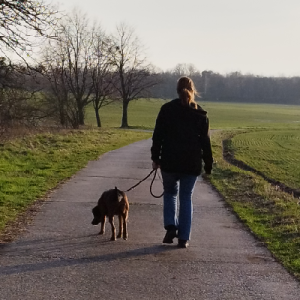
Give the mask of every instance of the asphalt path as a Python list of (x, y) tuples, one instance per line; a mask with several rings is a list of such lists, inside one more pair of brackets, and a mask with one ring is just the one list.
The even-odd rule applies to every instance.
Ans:
[[(98, 236), (99, 226), (91, 226), (92, 216), (91, 210), (104, 190), (116, 187), (125, 191), (151, 172), (150, 149), (151, 140), (144, 140), (105, 154), (96, 161), (89, 162), (87, 166), (51, 194), (25, 233), (14, 242), (6, 245), (0, 249), (0, 299), (10, 300), (61, 299), (183, 299), (228, 299), (233, 300), (268, 299), (300, 300), (300, 285), (279, 263), (274, 260), (269, 252), (238, 220), (215, 191), (199, 177), (194, 194), (194, 211), (192, 235), (189, 248), (185, 249), (176, 248), (176, 244), (168, 245), (162, 244), (164, 233), (162, 218), (162, 199), (155, 199), (149, 194), (150, 178), (128, 193), (130, 205), (128, 229), (129, 233), (129, 240), (108, 241), (111, 233), (109, 224), (106, 225), (106, 235)], [(154, 183), (154, 193), (158, 194), (162, 192), (162, 185), (158, 177)]]

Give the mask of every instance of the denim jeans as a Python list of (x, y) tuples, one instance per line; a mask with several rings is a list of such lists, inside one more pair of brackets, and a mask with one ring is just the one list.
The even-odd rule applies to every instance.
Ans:
[(190, 240), (192, 217), (193, 211), (192, 196), (194, 188), (197, 178), (197, 176), (179, 173), (169, 173), (162, 171), (163, 184), (164, 190), (164, 205), (163, 209), (164, 223), (165, 230), (171, 225), (175, 226), (178, 230), (178, 238), (182, 240)]

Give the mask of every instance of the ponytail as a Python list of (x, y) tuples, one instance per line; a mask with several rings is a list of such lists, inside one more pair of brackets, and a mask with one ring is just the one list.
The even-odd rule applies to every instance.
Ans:
[(197, 109), (197, 105), (195, 101), (195, 95), (198, 95), (197, 89), (196, 91), (193, 81), (189, 78), (187, 77), (182, 77), (178, 80), (177, 85), (177, 92), (182, 104), (186, 106), (190, 106), (194, 108), (195, 109)]

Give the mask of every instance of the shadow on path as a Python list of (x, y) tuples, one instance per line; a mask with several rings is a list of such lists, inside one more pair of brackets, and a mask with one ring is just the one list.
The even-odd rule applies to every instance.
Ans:
[[(119, 252), (95, 256), (76, 258), (62, 258), (54, 260), (44, 262), (32, 263), (27, 264), (10, 266), (0, 267), (0, 276), (6, 276), (8, 275), (39, 271), (48, 269), (53, 268), (68, 267), (76, 265), (83, 265), (93, 263), (106, 262), (115, 261), (119, 260), (136, 258), (145, 256), (150, 255), (177, 250), (178, 249), (174, 247), (170, 247), (163, 245), (152, 245), (154, 246), (145, 247)], [(106, 243), (111, 243), (110, 241)]]

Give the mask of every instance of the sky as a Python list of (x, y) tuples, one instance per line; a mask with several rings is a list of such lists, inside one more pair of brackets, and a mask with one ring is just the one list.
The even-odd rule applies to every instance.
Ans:
[(118, 24), (124, 22), (132, 27), (146, 49), (145, 53), (149, 61), (157, 67), (165, 71), (170, 70), (180, 63), (192, 64), (200, 71), (209, 70), (223, 74), (238, 71), (245, 75), (249, 73), (260, 76), (300, 76), (300, 0), (171, 0), (58, 0), (54, 1), (46, 0), (54, 4), (59, 4), (59, 9), (70, 12), (76, 7), (87, 15), (92, 21), (96, 20), (107, 33), (112, 33)]

